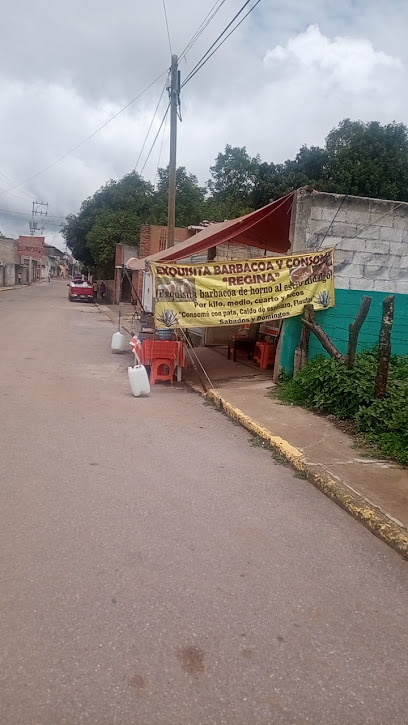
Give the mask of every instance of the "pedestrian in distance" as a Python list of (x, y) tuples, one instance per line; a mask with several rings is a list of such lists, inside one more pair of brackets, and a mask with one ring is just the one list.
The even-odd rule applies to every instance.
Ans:
[(100, 290), (100, 295), (102, 299), (105, 299), (107, 289), (105, 284), (103, 280), (100, 285), (99, 292)]
[(94, 302), (96, 302), (97, 301), (99, 286), (97, 281), (96, 280), (93, 284), (93, 294)]

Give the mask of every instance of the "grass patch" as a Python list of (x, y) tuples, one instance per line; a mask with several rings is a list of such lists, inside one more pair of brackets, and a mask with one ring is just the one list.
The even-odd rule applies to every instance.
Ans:
[(289, 464), (288, 460), (273, 447), (268, 441), (264, 439), (260, 436), (255, 436), (249, 440), (251, 445), (257, 448), (262, 448), (270, 452), (275, 462), (281, 465), (288, 466)]
[(353, 420), (356, 425), (356, 430), (364, 443), (373, 448), (381, 455), (390, 458), (403, 465), (408, 465), (408, 356), (394, 356), (391, 360), (387, 396), (382, 400), (376, 400), (375, 395), (375, 384), (378, 354), (376, 350), (362, 352), (357, 355), (354, 367), (350, 370), (342, 363), (334, 359), (320, 356), (309, 362), (307, 366), (292, 379), (282, 378), (278, 390), (278, 397), (283, 403), (300, 405), (314, 411), (334, 415), (341, 420)]

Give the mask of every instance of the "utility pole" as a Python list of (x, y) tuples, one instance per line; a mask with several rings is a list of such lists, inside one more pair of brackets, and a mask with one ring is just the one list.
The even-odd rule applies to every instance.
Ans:
[(179, 105), (180, 85), (180, 74), (178, 70), (178, 55), (172, 55), (172, 60), (170, 72), (170, 85), (169, 89), (170, 105), (170, 149), (169, 172), (168, 212), (167, 247), (174, 247), (175, 223), (176, 182), (176, 165), (177, 143), (177, 118)]
[[(32, 201), (32, 219), (29, 223), (30, 233), (34, 237), (35, 232), (40, 230), (44, 232), (44, 224), (41, 225), (41, 230), (35, 219), (35, 215), (45, 216), (45, 218), (48, 214), (48, 202), (44, 202)], [(46, 211), (42, 211), (41, 207), (46, 207)]]

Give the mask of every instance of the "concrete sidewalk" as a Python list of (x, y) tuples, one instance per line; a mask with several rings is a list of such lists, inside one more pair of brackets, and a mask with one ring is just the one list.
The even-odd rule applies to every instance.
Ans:
[[(380, 460), (368, 457), (357, 448), (353, 437), (343, 432), (329, 420), (298, 407), (284, 405), (267, 395), (274, 386), (269, 374), (258, 374), (242, 377), (243, 364), (235, 365), (214, 351), (204, 352), (206, 369), (214, 386), (205, 396), (211, 400), (230, 417), (242, 425), (297, 469), (304, 476), (381, 538), (408, 558), (408, 470), (386, 460)], [(186, 380), (198, 390), (198, 382), (190, 371)], [(223, 374), (217, 377), (218, 362)], [(249, 368), (245, 368), (246, 373), (251, 372)]]
[[(122, 303), (121, 308), (121, 327), (131, 335), (132, 333), (133, 320), (135, 311), (135, 307), (129, 303)], [(96, 305), (100, 311), (106, 315), (114, 324), (118, 325), (119, 309), (119, 305), (110, 305), (97, 301)]]

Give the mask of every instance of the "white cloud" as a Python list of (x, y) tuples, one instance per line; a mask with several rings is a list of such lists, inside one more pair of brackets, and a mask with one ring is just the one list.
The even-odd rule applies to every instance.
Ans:
[[(205, 182), (216, 155), (228, 143), (247, 147), (250, 155), (260, 154), (262, 159), (277, 162), (294, 156), (302, 144), (322, 144), (327, 133), (343, 118), (408, 122), (408, 102), (406, 98), (408, 52), (406, 47), (404, 18), (408, 21), (408, 6), (399, 0), (388, 0), (386, 24), (383, 19), (384, 5), (377, 0), (345, 0), (340, 6), (337, 0), (295, 0), (261, 4), (182, 92), (183, 122), (179, 128), (179, 162)], [(40, 1), (40, 11), (26, 0), (15, 0), (8, 10), (2, 29), (2, 43), (0, 136), (3, 140), (0, 169), (15, 181), (25, 180), (73, 147), (103, 123), (167, 66), (169, 55), (161, 3), (147, 3), (141, 0), (87, 0)], [(48, 201), (50, 214), (61, 215), (77, 211), (81, 202), (110, 178), (119, 178), (134, 166), (161, 89), (160, 83), (87, 143), (51, 169), (29, 181), (23, 188), (30, 197)], [(166, 0), (174, 50), (180, 52), (210, 8), (214, 0)], [(183, 78), (239, 8), (243, 0), (229, 0), (180, 66)], [(12, 191), (19, 199), (0, 193), (0, 207), (29, 213), (31, 200), (18, 189)], [(26, 225), (0, 211), (0, 230), (16, 234), (26, 232)], [(160, 145), (156, 145), (145, 171), (146, 178), (154, 179)], [(165, 96), (150, 138), (155, 134), (166, 104)], [(168, 139), (166, 135), (161, 164), (167, 164)], [(7, 182), (0, 176), (0, 187), (7, 188)], [(142, 160), (151, 145), (149, 139)], [(39, 39), (33, 47), (32, 37)]]

